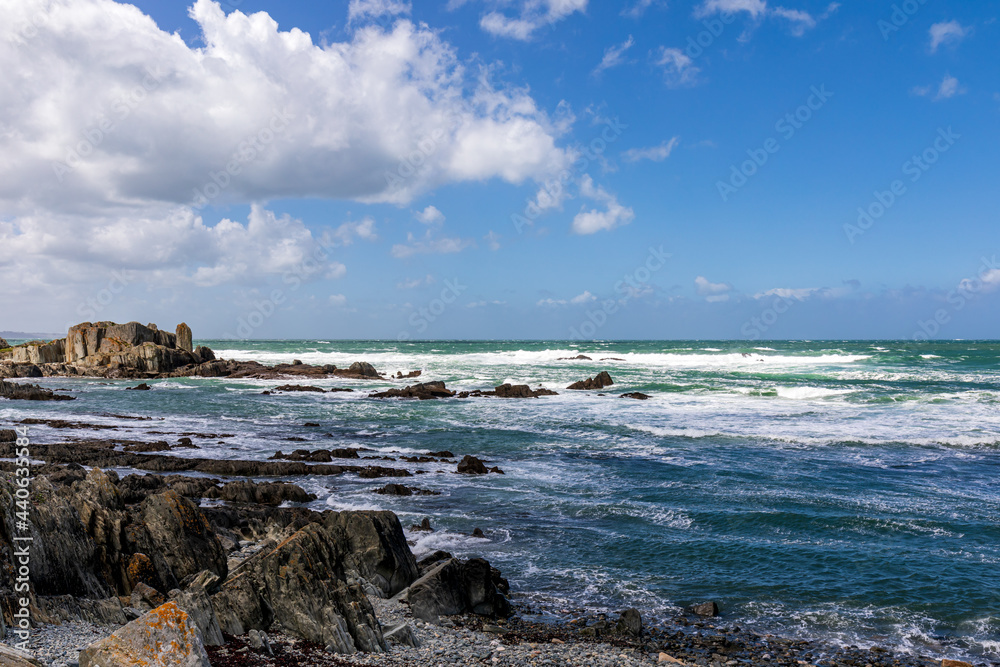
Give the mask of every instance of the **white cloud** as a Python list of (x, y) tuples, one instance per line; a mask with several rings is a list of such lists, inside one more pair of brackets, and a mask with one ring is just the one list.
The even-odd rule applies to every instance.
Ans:
[(427, 274), (424, 278), (419, 278), (407, 279), (396, 284), (398, 289), (413, 289), (427, 285), (434, 284), (435, 280), (431, 274)]
[[(27, 303), (50, 286), (67, 285), (93, 292), (114, 268), (137, 267), (140, 282), (175, 290), (192, 281), (207, 285), (258, 281), (281, 272), (314, 249), (318, 241), (306, 226), (256, 207), (245, 222), (203, 220), (199, 211), (205, 203), (228, 205), (301, 197), (407, 204), (420, 194), (447, 184), (498, 179), (515, 184), (549, 179), (571, 163), (573, 154), (556, 146), (557, 137), (567, 130), (565, 114), (554, 120), (537, 107), (527, 90), (491, 82), (488, 67), (471, 77), (452, 46), (437, 32), (399, 16), (391, 30), (362, 24), (346, 41), (322, 45), (297, 28), (282, 30), (267, 13), (224, 12), (216, 2), (196, 0), (189, 11), (200, 32), (189, 44), (176, 33), (166, 32), (135, 6), (104, 0), (21, 0), (5, 3), (0, 29), (0, 214), (0, 271), (9, 304)], [(374, 222), (366, 219), (326, 233), (333, 244), (377, 239)], [(407, 6), (398, 2), (354, 2), (354, 17)], [(449, 240), (439, 240), (422, 247), (445, 252)], [(342, 275), (345, 266), (330, 261), (328, 275)], [(18, 30), (26, 24), (38, 26), (29, 37)], [(413, 167), (412, 156), (421, 150), (419, 166)]]
[(608, 69), (621, 65), (625, 62), (625, 54), (634, 44), (634, 38), (630, 35), (627, 40), (620, 44), (609, 47), (605, 50), (602, 60), (592, 73), (597, 75)]
[(397, 0), (350, 0), (348, 11), (349, 21), (353, 22), (360, 19), (371, 18), (376, 18), (382, 16), (394, 16), (404, 14), (410, 14), (412, 8), (409, 2), (404, 2)]
[(911, 92), (915, 95), (925, 97), (933, 95), (933, 100), (938, 101), (945, 100), (966, 92), (965, 88), (961, 86), (959, 80), (947, 73), (942, 81), (936, 88), (932, 86), (921, 86), (913, 88)]
[(766, 2), (763, 0), (705, 0), (701, 6), (696, 10), (696, 17), (701, 18), (715, 14), (725, 12), (730, 13), (741, 12), (746, 12), (754, 18), (761, 16), (766, 10)]
[(347, 304), (347, 298), (342, 294), (331, 294), (328, 300), (329, 304), (336, 307), (341, 307)]
[(628, 162), (637, 162), (643, 160), (650, 160), (656, 162), (664, 161), (672, 152), (679, 142), (679, 137), (674, 137), (656, 146), (639, 149), (635, 148), (627, 150), (623, 154), (623, 158)]
[(622, 10), (621, 15), (632, 18), (639, 18), (654, 4), (666, 4), (660, 0), (637, 0), (633, 5)]
[(499, 240), (502, 236), (491, 230), (483, 238), (487, 241), (488, 247), (493, 251), (498, 251), (501, 247)]
[(707, 302), (721, 302), (728, 301), (733, 290), (733, 286), (727, 283), (713, 283), (701, 275), (695, 278), (696, 290), (699, 296), (705, 296)]
[(660, 47), (659, 51), (654, 60), (654, 64), (663, 68), (667, 85), (671, 87), (679, 87), (689, 85), (695, 82), (700, 71), (693, 63), (692, 59), (680, 49), (674, 48)]
[(777, 297), (787, 299), (794, 299), (802, 301), (821, 291), (819, 288), (774, 288), (754, 295), (753, 299), (762, 299), (770, 297)]
[(375, 227), (375, 221), (370, 217), (365, 217), (359, 222), (345, 222), (329, 235), (338, 241), (343, 245), (350, 245), (356, 237), (357, 238), (371, 242), (378, 240), (378, 236)]
[(584, 291), (583, 293), (574, 297), (569, 302), (576, 305), (588, 303), (594, 301), (598, 298), (588, 291)]
[(791, 27), (791, 31), (794, 36), (802, 36), (807, 30), (816, 26), (816, 21), (810, 13), (800, 10), (788, 9), (781, 7), (777, 7), (770, 11), (774, 15), (790, 22)]
[(587, 9), (588, 0), (523, 0), (520, 4), (519, 15), (515, 18), (497, 11), (490, 12), (481, 18), (480, 27), (491, 35), (525, 41), (530, 40), (539, 29), (562, 20), (576, 12), (583, 12)]
[(744, 12), (755, 20), (760, 20), (766, 17), (775, 17), (789, 22), (790, 30), (794, 36), (800, 37), (808, 30), (816, 26), (819, 21), (827, 19), (835, 13), (841, 6), (839, 2), (831, 2), (817, 19), (807, 11), (782, 7), (768, 7), (766, 0), (705, 0), (695, 11), (696, 18), (704, 18), (719, 13), (729, 13)]
[[(388, 31), (371, 26), (357, 30), (350, 41), (320, 47), (298, 28), (283, 32), (267, 13), (225, 12), (211, 0), (197, 0), (189, 12), (202, 31), (203, 48), (190, 48), (178, 35), (164, 32), (134, 6), (103, 0), (24, 0), (9, 8), (0, 30), (0, 71), (18, 73), (0, 111), (4, 160), (0, 164), (0, 201), (63, 208), (152, 201), (188, 204), (208, 187), (224, 203), (299, 196), (400, 203), (441, 184), (499, 178), (514, 183), (549, 176), (568, 164), (566, 152), (555, 146), (555, 130), (524, 89), (496, 88), (487, 77), (469, 78), (453, 47), (428, 28), (403, 19)], [(46, 10), (51, 15), (27, 41), (15, 29)], [(417, 168), (400, 169), (428, 141), (433, 144)], [(68, 164), (60, 179), (53, 171), (57, 163)], [(74, 112), (36, 113), (41, 108)]]
[(930, 42), (929, 48), (931, 53), (935, 53), (941, 45), (957, 45), (968, 35), (969, 29), (962, 26), (958, 21), (952, 21), (933, 24), (929, 30)]
[(440, 225), (445, 221), (445, 217), (442, 212), (433, 205), (429, 205), (424, 210), (420, 211), (415, 214), (416, 219), (422, 223), (428, 225)]
[(399, 259), (407, 258), (419, 254), (446, 254), (457, 253), (476, 244), (471, 240), (467, 239), (443, 237), (437, 238), (416, 239), (413, 234), (408, 234), (408, 242), (404, 244), (394, 244), (391, 249), (392, 256)]
[(580, 192), (582, 196), (605, 204), (605, 210), (592, 209), (588, 211), (583, 210), (575, 216), (572, 225), (572, 231), (577, 234), (586, 235), (593, 234), (600, 231), (609, 231), (621, 226), (628, 224), (634, 219), (634, 212), (631, 208), (622, 206), (614, 195), (607, 193), (603, 188), (595, 185), (591, 176), (585, 175), (581, 182)]
[(486, 307), (490, 305), (501, 306), (506, 305), (507, 301), (495, 300), (491, 301), (483, 300), (479, 300), (481, 301), (469, 302), (467, 305), (468, 308), (477, 308)]

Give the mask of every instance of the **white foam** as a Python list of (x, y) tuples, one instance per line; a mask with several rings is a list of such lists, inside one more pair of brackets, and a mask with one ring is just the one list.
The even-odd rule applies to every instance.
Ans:
[(826, 398), (854, 393), (853, 390), (845, 389), (835, 389), (820, 387), (777, 387), (777, 395), (782, 398), (802, 400)]

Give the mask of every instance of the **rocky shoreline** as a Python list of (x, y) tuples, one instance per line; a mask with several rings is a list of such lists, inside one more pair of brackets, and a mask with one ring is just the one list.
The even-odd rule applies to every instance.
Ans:
[[(316, 498), (295, 482), (304, 477), (345, 475), (384, 480), (371, 492), (404, 497), (434, 494), (413, 484), (425, 470), (406, 464), (431, 464), (459, 475), (504, 474), (500, 468), (473, 456), (444, 451), (394, 456), (362, 447), (296, 449), (261, 461), (197, 457), (198, 441), (231, 439), (232, 433), (163, 433), (154, 441), (116, 437), (116, 432), (145, 417), (101, 414), (119, 422), (25, 418), (15, 425), (99, 431), (94, 437), (47, 443), (33, 441), (29, 517), (32, 542), (30, 609), (35, 626), (29, 646), (38, 659), (0, 651), (0, 666), (134, 664), (139, 652), (147, 665), (547, 665), (761, 665), (843, 667), (961, 667), (967, 664), (892, 652), (780, 638), (735, 627), (716, 617), (716, 603), (705, 603), (662, 620), (662, 610), (625, 610), (607, 617), (581, 610), (544, 621), (494, 567), (480, 557), (461, 561), (442, 551), (417, 560), (397, 515), (387, 511), (314, 511), (306, 505)], [(139, 324), (88, 323), (71, 328), (65, 340), (0, 349), (0, 377), (86, 377), (151, 379), (186, 376), (374, 380), (400, 380), (420, 376), (420, 371), (384, 376), (363, 361), (344, 369), (295, 363), (276, 366), (220, 360), (206, 347), (193, 348), (186, 324), (172, 334)], [(7, 645), (17, 644), (15, 612), (20, 602), (13, 578), (19, 520), (16, 514), (17, 433), (0, 429), (0, 519), (0, 634), (8, 633)], [(434, 381), (368, 394), (373, 399), (539, 398), (556, 392), (507, 383), (491, 389), (457, 393)], [(16, 400), (65, 400), (73, 398), (50, 389), (0, 380), (0, 397)], [(615, 383), (607, 371), (569, 386), (567, 390), (602, 390)], [(266, 393), (327, 391), (313, 385), (287, 384)], [(158, 642), (176, 647), (164, 655), (145, 654)], [(642, 627), (642, 612), (661, 618), (654, 627)], [(641, 400), (649, 396), (633, 392), (621, 396)], [(431, 528), (427, 519), (410, 534)]]

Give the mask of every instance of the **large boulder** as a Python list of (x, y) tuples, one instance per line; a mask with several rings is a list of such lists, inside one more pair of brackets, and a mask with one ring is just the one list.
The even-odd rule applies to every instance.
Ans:
[(65, 359), (65, 338), (46, 343), (39, 341), (33, 341), (13, 348), (10, 358), (15, 363), (44, 364), (49, 363), (62, 363)]
[(379, 377), (377, 370), (369, 362), (353, 362), (347, 370), (347, 373), (354, 374), (361, 377), (368, 378), (375, 378)]
[(146, 343), (172, 348), (176, 348), (176, 335), (134, 322), (119, 324), (112, 322), (100, 322), (94, 323), (86, 322), (74, 326), (69, 329), (66, 341), (66, 363), (75, 363), (96, 355), (111, 355), (123, 352)]
[(387, 649), (374, 611), (360, 584), (350, 585), (345, 582), (348, 566), (357, 561), (349, 561), (350, 546), (334, 521), (334, 527), (314, 523), (308, 524), (272, 550), (243, 564), (237, 574), (223, 585), (221, 591), (211, 599), (223, 631), (240, 635), (251, 629), (267, 630), (272, 620), (288, 633), (306, 640), (319, 643), (336, 653), (382, 652)]
[(181, 579), (207, 569), (224, 579), (228, 573), (226, 552), (208, 521), (194, 503), (171, 489), (166, 492), (152, 495), (146, 498), (139, 507), (137, 521), (129, 527), (129, 538), (134, 551), (141, 552), (149, 556), (164, 586), (168, 589), (176, 588)]
[(401, 525), (395, 514), (384, 511), (335, 512), (327, 516), (324, 524), (332, 534), (345, 541), (348, 551), (345, 562), (349, 574), (362, 578), (376, 588), (381, 597), (388, 598), (408, 587), (419, 576), (416, 561), (406, 542)]
[(109, 636), (90, 645), (79, 656), (79, 667), (122, 667), (140, 665), (147, 667), (210, 667), (210, 662), (198, 629), (188, 614), (172, 601), (164, 604), (126, 625)]
[[(203, 586), (195, 585), (183, 591), (176, 589), (170, 591), (170, 598), (181, 609), (186, 613), (198, 629), (204, 644), (208, 646), (218, 646), (226, 643), (210, 598)], [(209, 574), (206, 570), (205, 574)]]
[(7, 340), (2, 337), (0, 337), (0, 350), (3, 350), (11, 347)]
[(453, 558), (442, 562), (433, 567), (407, 589), (406, 596), (413, 616), (437, 624), (440, 616), (470, 613), (493, 617), (507, 617), (512, 612), (509, 603), (497, 587), (499, 573), (485, 560), (477, 558), (464, 562)]

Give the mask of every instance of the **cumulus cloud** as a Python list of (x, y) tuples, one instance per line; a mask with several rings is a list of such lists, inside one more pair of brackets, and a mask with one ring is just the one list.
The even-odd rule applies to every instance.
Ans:
[[(7, 292), (24, 299), (51, 286), (105, 280), (109, 270), (141, 265), (140, 279), (181, 286), (186, 281), (206, 285), (248, 281), (279, 273), (321, 242), (304, 225), (256, 206), (246, 221), (203, 219), (206, 205), (231, 205), (301, 197), (409, 204), (416, 196), (442, 185), (498, 179), (514, 184), (545, 180), (569, 166), (573, 155), (555, 144), (566, 126), (539, 109), (527, 90), (496, 83), (486, 67), (470, 72), (439, 33), (405, 18), (408, 2), (355, 0), (348, 11), (356, 19), (387, 13), (397, 17), (389, 30), (361, 22), (346, 41), (321, 45), (296, 27), (282, 31), (267, 13), (224, 12), (216, 1), (196, 0), (188, 12), (201, 33), (196, 47), (161, 29), (137, 7), (108, 0), (24, 0), (5, 4), (0, 30), (0, 258)], [(366, 219), (327, 233), (333, 245), (377, 238), (374, 221)], [(420, 246), (421, 251), (448, 251), (447, 239)], [(343, 274), (343, 264), (331, 263), (330, 275)]]
[(589, 303), (596, 300), (598, 298), (588, 291), (584, 291), (583, 293), (572, 298), (570, 301), (571, 304), (582, 304)]
[(328, 303), (332, 306), (339, 307), (346, 305), (347, 299), (345, 295), (341, 294), (331, 294), (328, 299)]
[(498, 11), (493, 11), (483, 16), (480, 22), (481, 28), (492, 35), (524, 41), (530, 40), (540, 28), (559, 22), (576, 12), (583, 12), (587, 9), (588, 0), (524, 0), (520, 3), (519, 14), (514, 18)]
[(957, 20), (933, 24), (929, 30), (930, 42), (929, 49), (931, 53), (935, 53), (941, 45), (957, 45), (967, 36), (969, 29), (962, 26)]
[(663, 69), (667, 85), (671, 87), (679, 87), (694, 84), (701, 69), (694, 65), (692, 59), (680, 49), (676, 48), (661, 47), (654, 58), (654, 64)]
[(658, 162), (665, 160), (672, 152), (679, 142), (679, 137), (674, 137), (669, 140), (653, 147), (629, 149), (623, 153), (624, 160), (628, 162), (637, 162), (643, 160), (648, 160)]
[(430, 205), (415, 214), (416, 219), (422, 223), (428, 225), (440, 225), (445, 221), (445, 217), (443, 213), (433, 205)]
[(598, 75), (604, 71), (620, 65), (625, 62), (625, 54), (634, 44), (634, 38), (630, 35), (623, 43), (606, 48), (602, 59), (598, 66), (593, 70), (593, 74)]
[[(212, 0), (197, 0), (189, 11), (202, 33), (204, 48), (190, 48), (178, 35), (165, 32), (133, 6), (105, 0), (70, 0), (64, 3), (25, 0), (12, 7), (0, 30), (0, 68), (7, 73), (0, 120), (7, 129), (0, 138), (7, 160), (0, 162), (0, 200), (37, 202), (56, 209), (138, 201), (195, 202), (207, 189), (226, 202), (300, 196), (406, 203), (417, 194), (444, 183), (499, 178), (515, 183), (549, 175), (567, 163), (566, 152), (556, 147), (552, 123), (524, 90), (495, 87), (485, 74), (470, 81), (453, 48), (432, 31), (403, 19), (387, 32), (372, 25), (356, 31), (351, 41), (320, 47), (298, 28), (283, 32), (264, 11), (248, 16), (236, 10), (228, 15)], [(44, 11), (50, 14), (30, 40), (20, 36), (14, 28)], [(418, 168), (407, 162), (416, 151), (423, 151)], [(43, 108), (63, 111), (37, 114)]]
[(605, 207), (604, 211), (596, 209), (583, 210), (575, 216), (572, 225), (572, 231), (577, 234), (584, 235), (594, 234), (600, 231), (609, 231), (621, 226), (628, 224), (634, 219), (634, 212), (632, 208), (622, 206), (614, 195), (595, 185), (591, 176), (585, 175), (581, 181), (580, 194), (585, 197), (602, 203)]

